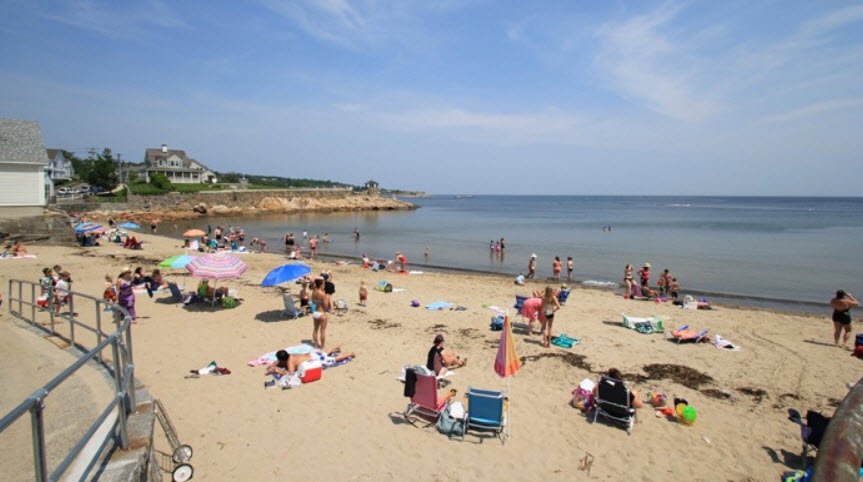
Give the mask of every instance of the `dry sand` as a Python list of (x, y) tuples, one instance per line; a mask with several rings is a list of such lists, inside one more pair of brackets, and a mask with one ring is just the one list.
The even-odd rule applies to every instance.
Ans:
[[(515, 295), (527, 291), (505, 278), (447, 274), (400, 275), (369, 272), (356, 265), (340, 267), (330, 262), (311, 262), (314, 271), (333, 270), (338, 297), (350, 302), (349, 314), (331, 317), (327, 346), (340, 344), (359, 355), (352, 363), (325, 371), (322, 380), (293, 390), (263, 389), (264, 367), (250, 368), (246, 362), (266, 352), (310, 339), (312, 319), (281, 320), (282, 303), (275, 290), (259, 288), (260, 279), (272, 268), (286, 261), (279, 254), (247, 254), (241, 258), (251, 266), (241, 279), (226, 284), (239, 289), (243, 303), (235, 309), (184, 308), (165, 299), (138, 297), (139, 321), (133, 332), (137, 375), (165, 405), (183, 441), (193, 446), (197, 480), (582, 480), (589, 475), (578, 467), (587, 452), (595, 457), (589, 478), (613, 480), (773, 480), (784, 470), (799, 467), (800, 431), (785, 418), (787, 407), (831, 412), (847, 392), (845, 383), (858, 380), (861, 363), (833, 345), (830, 319), (727, 307), (712, 311), (687, 311), (670, 305), (625, 300), (609, 292), (577, 288), (556, 317), (555, 330), (583, 340), (574, 349), (541, 348), (538, 336), (515, 335), (517, 350), (526, 362), (511, 382), (511, 438), (506, 442), (470, 435), (463, 441), (449, 440), (430, 427), (407, 425), (401, 414), (407, 402), (396, 377), (404, 363), (423, 363), (434, 334), (444, 332), (449, 346), (470, 361), (451, 378), (460, 395), (469, 386), (503, 390), (507, 384), (492, 371), (499, 333), (487, 329), (492, 312), (481, 305), (511, 306)], [(687, 399), (698, 411), (698, 421), (689, 427), (656, 416), (651, 408), (641, 408), (633, 433), (601, 422), (594, 425), (568, 403), (578, 382), (615, 366), (630, 377), (642, 394), (657, 389)], [(9, 277), (37, 280), (40, 268), (58, 263), (72, 272), (76, 290), (99, 295), (105, 273), (116, 274), (122, 265), (152, 267), (167, 256), (181, 253), (175, 240), (145, 235), (146, 250), (131, 252), (112, 245), (89, 249), (33, 246), (40, 259), (0, 261), (0, 285), (5, 291)], [(659, 335), (644, 335), (620, 327), (621, 311), (637, 316), (660, 315), (669, 327), (685, 323), (717, 333), (743, 347), (739, 352), (722, 351), (709, 344), (676, 345)], [(213, 361), (232, 370), (232, 375), (186, 379), (188, 371)], [(442, 299), (467, 307), (467, 311), (430, 311), (409, 306), (413, 298), (428, 303)], [(656, 364), (680, 365), (692, 371), (688, 376), (664, 378)], [(356, 306), (360, 279), (370, 285), (369, 307)], [(406, 292), (384, 294), (370, 288), (383, 278)], [(180, 272), (167, 277), (193, 287), (196, 280)], [(163, 437), (157, 447), (167, 449)]]

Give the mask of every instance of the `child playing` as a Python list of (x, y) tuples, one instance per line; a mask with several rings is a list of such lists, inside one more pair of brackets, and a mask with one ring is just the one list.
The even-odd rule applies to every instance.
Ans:
[(361, 281), (361, 284), (359, 290), (359, 302), (360, 306), (366, 306), (368, 292), (366, 286), (365, 281)]
[(105, 274), (105, 287), (103, 293), (103, 300), (107, 302), (116, 303), (117, 301), (117, 295), (115, 285), (112, 276), (109, 274)]

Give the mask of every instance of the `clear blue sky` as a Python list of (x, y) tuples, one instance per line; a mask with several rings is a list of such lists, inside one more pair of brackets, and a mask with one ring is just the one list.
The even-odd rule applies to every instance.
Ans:
[(0, 0), (0, 116), (39, 120), (49, 148), (109, 147), (130, 160), (142, 160), (145, 147), (182, 148), (214, 169), (359, 182), (374, 178), (385, 187), (404, 187), (440, 193), (861, 195), (863, 154), (863, 3), (820, 1), (597, 2), (568, 0), (543, 2), (450, 0), (364, 1), (64, 1)]

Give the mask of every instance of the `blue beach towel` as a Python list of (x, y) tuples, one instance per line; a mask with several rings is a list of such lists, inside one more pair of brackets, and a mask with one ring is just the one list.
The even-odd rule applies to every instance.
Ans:
[(452, 304), (444, 301), (437, 301), (426, 305), (426, 307), (425, 308), (429, 310), (444, 310), (449, 308), (453, 305)]

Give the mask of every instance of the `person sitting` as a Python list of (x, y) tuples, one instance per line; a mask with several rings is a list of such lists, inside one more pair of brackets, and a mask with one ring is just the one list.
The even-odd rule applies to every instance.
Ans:
[(211, 287), (207, 279), (202, 279), (198, 286), (197, 294), (200, 299), (210, 301), (217, 300), (228, 295), (228, 288), (224, 286), (216, 288)]
[[(637, 409), (642, 407), (643, 403), (639, 397), (637, 391), (633, 389), (630, 389), (630, 407)], [(606, 376), (615, 380), (623, 381), (623, 375), (618, 369), (614, 368), (610, 368), (607, 373)], [(593, 391), (594, 397), (596, 397), (598, 390), (599, 384), (596, 384)]]
[(15, 242), (11, 249), (11, 254), (15, 257), (21, 257), (25, 255), (29, 254), (27, 250), (24, 246), (20, 241), (15, 241)]
[(134, 271), (131, 283), (134, 286), (142, 285), (147, 284), (151, 281), (151, 277), (143, 273), (143, 268), (138, 265)]
[(146, 286), (147, 288), (148, 295), (152, 298), (154, 292), (163, 287), (167, 287), (168, 283), (164, 279), (159, 269), (154, 269), (150, 276), (150, 279)]
[(12, 253), (11, 252), (12, 244), (10, 243), (6, 243), (3, 250), (0, 254), (0, 258), (8, 258), (13, 257)]
[(438, 376), (444, 375), (449, 368), (458, 368), (464, 366), (467, 362), (467, 358), (463, 359), (449, 352), (445, 352), (443, 335), (437, 334), (433, 342), (433, 346), (428, 350), (426, 367)]
[(133, 249), (138, 250), (142, 249), (143, 242), (138, 240), (135, 236), (129, 236), (124, 243), (123, 247), (127, 249)]

